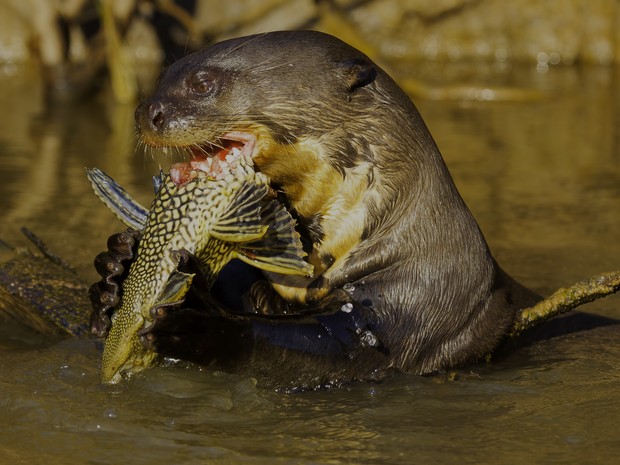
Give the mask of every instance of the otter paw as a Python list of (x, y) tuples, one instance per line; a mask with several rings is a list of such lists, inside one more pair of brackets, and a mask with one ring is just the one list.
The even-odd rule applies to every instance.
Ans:
[(121, 298), (121, 285), (127, 275), (127, 262), (134, 258), (140, 234), (137, 230), (130, 229), (110, 236), (107, 242), (108, 250), (97, 255), (94, 261), (94, 265), (97, 272), (103, 279), (89, 287), (88, 294), (93, 309), (90, 320), (91, 333), (98, 337), (104, 337), (108, 334), (111, 324), (110, 317)]

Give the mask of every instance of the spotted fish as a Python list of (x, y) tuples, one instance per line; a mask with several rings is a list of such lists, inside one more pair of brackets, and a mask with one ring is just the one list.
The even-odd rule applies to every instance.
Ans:
[(153, 365), (158, 355), (145, 348), (139, 341), (139, 331), (151, 323), (150, 311), (155, 307), (182, 301), (191, 284), (194, 275), (178, 271), (179, 250), (184, 249), (197, 257), (201, 268), (210, 286), (224, 266), (233, 258), (237, 258), (256, 267), (271, 272), (312, 276), (312, 266), (305, 261), (299, 234), (294, 230), (295, 222), (285, 208), (269, 195), (268, 178), (241, 162), (234, 171), (217, 180), (202, 170), (190, 170), (180, 185), (178, 177), (167, 173), (155, 178), (156, 196), (149, 211), (141, 206), (110, 178), (98, 169), (87, 170), (87, 175), (98, 197), (127, 225), (143, 232), (135, 259), (123, 284), (121, 304), (112, 318), (112, 326), (104, 346), (101, 375), (103, 383), (116, 383), (126, 376)]

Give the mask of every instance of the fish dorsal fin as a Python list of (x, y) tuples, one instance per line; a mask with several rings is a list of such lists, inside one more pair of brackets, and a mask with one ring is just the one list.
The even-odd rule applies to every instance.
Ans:
[(261, 221), (268, 226), (267, 232), (260, 239), (241, 245), (236, 252), (239, 259), (262, 270), (285, 274), (312, 276), (314, 271), (314, 267), (303, 259), (307, 255), (303, 250), (299, 233), (295, 229), (295, 221), (287, 210), (276, 200), (272, 200), (264, 206), (261, 212)]
[(266, 234), (268, 227), (261, 219), (261, 206), (263, 199), (268, 191), (268, 187), (264, 185), (260, 185), (246, 181), (240, 188), (235, 191), (231, 200), (226, 210), (216, 222), (211, 227), (209, 234), (215, 238), (227, 242), (233, 242), (235, 243), (253, 241), (261, 238)]
[(179, 271), (173, 271), (171, 274), (163, 290), (161, 291), (156, 300), (155, 306), (167, 306), (176, 304), (182, 302), (190, 288), (193, 279), (195, 275), (186, 273)]
[(87, 177), (97, 197), (124, 223), (131, 228), (140, 231), (144, 229), (147, 220), (148, 210), (136, 201), (119, 185), (109, 176), (97, 168), (86, 169)]

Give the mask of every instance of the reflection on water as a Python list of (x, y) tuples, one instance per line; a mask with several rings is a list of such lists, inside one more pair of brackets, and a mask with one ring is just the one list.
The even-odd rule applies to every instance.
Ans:
[[(99, 343), (81, 340), (44, 340), (22, 328), (3, 326), (0, 330), (0, 463), (219, 463), (310, 464), (511, 463), (609, 463), (620, 454), (617, 432), (620, 422), (620, 327), (605, 327), (539, 343), (520, 350), (490, 366), (478, 366), (460, 373), (458, 381), (397, 375), (380, 384), (359, 384), (338, 390), (287, 395), (256, 389), (251, 380), (223, 374), (176, 368), (151, 370), (116, 388), (98, 384)], [(497, 79), (512, 79), (511, 84), (539, 89), (546, 98), (528, 102), (419, 101), (418, 105), (438, 143), (464, 197), (478, 219), (497, 258), (508, 271), (528, 285), (544, 293), (597, 272), (620, 268), (620, 148), (618, 78), (607, 68), (577, 69), (555, 69), (542, 76), (528, 70), (505, 72)], [(24, 225), (35, 231), (60, 255), (70, 260), (89, 281), (95, 276), (89, 264), (110, 233), (123, 228), (89, 191), (82, 169), (96, 165), (112, 175), (144, 204), (151, 196), (150, 178), (158, 163), (133, 152), (131, 108), (113, 106), (104, 100), (48, 110), (41, 105), (38, 82), (25, 70), (17, 76), (0, 78), (0, 171), (0, 238), (15, 244), (24, 244), (17, 231)], [(584, 308), (599, 315), (620, 318), (620, 300), (616, 295)], [(444, 77), (449, 72), (430, 70)]]

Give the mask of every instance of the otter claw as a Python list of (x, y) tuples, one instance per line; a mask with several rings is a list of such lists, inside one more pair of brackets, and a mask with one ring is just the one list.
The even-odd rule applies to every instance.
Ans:
[(157, 307), (153, 307), (149, 312), (152, 318), (156, 320), (159, 319), (166, 317), (168, 313), (165, 306), (157, 306)]
[(124, 271), (124, 267), (121, 262), (112, 257), (109, 252), (102, 252), (97, 255), (94, 261), (95, 268), (97, 272), (100, 276), (104, 278), (115, 277), (121, 275)]
[(154, 351), (155, 351), (155, 343), (156, 337), (154, 334), (150, 333), (139, 334), (139, 340), (142, 345), (149, 350)]
[(111, 326), (111, 322), (110, 318), (105, 315), (98, 315), (94, 313), (91, 316), (90, 324), (90, 328), (91, 334), (97, 337), (105, 337), (109, 332)]
[(131, 259), (134, 255), (133, 249), (140, 236), (140, 232), (130, 228), (120, 233), (114, 234), (108, 238), (107, 245), (108, 249), (115, 257), (119, 261)]
[(93, 306), (99, 307), (98, 310), (106, 310), (110, 308), (114, 307), (118, 305), (120, 301), (117, 291), (105, 291), (107, 290), (100, 291), (99, 286), (94, 285), (90, 288), (97, 287), (96, 291), (89, 292)]

